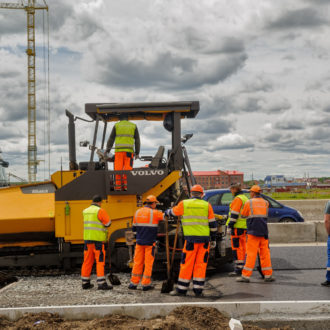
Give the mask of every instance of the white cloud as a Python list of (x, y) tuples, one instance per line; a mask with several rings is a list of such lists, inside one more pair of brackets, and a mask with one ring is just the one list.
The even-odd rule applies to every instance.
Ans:
[[(63, 110), (68, 109), (77, 115), (84, 116), (84, 102), (113, 102), (199, 100), (202, 108), (196, 119), (185, 120), (182, 124), (183, 131), (195, 133), (187, 145), (194, 169), (236, 169), (259, 176), (281, 170), (289, 174), (307, 168), (311, 175), (330, 175), (328, 152), (330, 145), (326, 129), (330, 123), (328, 94), (330, 90), (329, 19), (325, 14), (329, 9), (329, 2), (322, 0), (263, 1), (255, 0), (222, 1), (211, 0), (207, 2), (130, 0), (89, 1), (58, 0), (49, 3), (50, 25), (50, 61), (52, 169), (59, 168), (59, 158), (63, 157), (63, 164), (67, 164), (67, 119)], [(2, 128), (0, 145), (4, 159), (9, 158), (12, 172), (26, 176), (27, 117), (26, 90), (26, 12), (0, 10), (0, 113)], [(42, 30), (42, 15), (36, 12), (37, 36), (37, 62), (38, 142), (41, 150), (44, 145), (43, 103)], [(149, 122), (137, 122), (142, 136), (142, 153), (153, 154), (159, 144), (168, 145), (171, 137), (158, 122), (155, 127)], [(77, 141), (91, 138), (92, 127), (77, 122)], [(87, 152), (78, 148), (77, 155), (81, 161), (86, 158)]]

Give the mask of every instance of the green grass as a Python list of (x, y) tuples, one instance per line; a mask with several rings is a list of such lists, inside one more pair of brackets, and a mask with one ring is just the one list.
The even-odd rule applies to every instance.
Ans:
[(306, 199), (330, 199), (330, 190), (328, 189), (312, 189), (308, 190), (303, 190), (292, 192), (282, 192), (264, 193), (267, 195), (277, 200), (285, 200)]

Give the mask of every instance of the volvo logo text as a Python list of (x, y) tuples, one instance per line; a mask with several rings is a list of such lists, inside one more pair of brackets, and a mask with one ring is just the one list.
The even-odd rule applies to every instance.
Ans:
[(134, 176), (139, 175), (137, 176), (142, 176), (159, 175), (163, 175), (164, 173), (164, 171), (162, 170), (152, 170), (148, 171), (131, 171), (132, 175)]

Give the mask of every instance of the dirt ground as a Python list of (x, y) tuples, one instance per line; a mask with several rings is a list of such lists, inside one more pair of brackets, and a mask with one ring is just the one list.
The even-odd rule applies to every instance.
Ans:
[(323, 221), (324, 213), (324, 209), (326, 204), (328, 200), (281, 200), (280, 202), (285, 205), (289, 207), (292, 207), (296, 209), (301, 212), (305, 221)]
[[(184, 307), (178, 307), (165, 317), (158, 318), (147, 320), (138, 320), (134, 318), (116, 314), (106, 316), (100, 319), (73, 321), (65, 320), (55, 314), (48, 313), (28, 314), (14, 322), (8, 320), (0, 316), (0, 328), (9, 330), (42, 329), (44, 330), (53, 329), (67, 330), (72, 329), (92, 330), (97, 329), (151, 329), (155, 330), (159, 329), (174, 330), (185, 330), (192, 329), (196, 330), (213, 329), (230, 329), (229, 324), (230, 319), (222, 314), (216, 308), (197, 307), (188, 306)], [(252, 330), (265, 329), (248, 323), (243, 323), (244, 329)], [(279, 328), (270, 328), (273, 330), (289, 330), (293, 328), (287, 326)]]

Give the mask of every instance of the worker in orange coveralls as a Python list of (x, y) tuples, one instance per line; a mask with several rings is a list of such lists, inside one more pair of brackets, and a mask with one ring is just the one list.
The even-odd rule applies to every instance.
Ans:
[(151, 279), (152, 271), (155, 255), (155, 244), (157, 238), (158, 226), (159, 221), (164, 220), (164, 214), (155, 208), (159, 203), (154, 195), (149, 195), (144, 202), (145, 206), (137, 210), (134, 216), (132, 229), (136, 236), (136, 243), (134, 257), (134, 265), (132, 271), (130, 283), (128, 288), (133, 290), (137, 289), (138, 284), (141, 282), (143, 291), (147, 291), (155, 288), (151, 284)]
[(247, 255), (245, 264), (243, 268), (242, 275), (235, 280), (238, 282), (249, 282), (255, 265), (257, 255), (259, 250), (260, 258), (261, 270), (264, 276), (264, 282), (272, 282), (275, 280), (272, 275), (273, 271), (272, 270), (271, 260), (268, 237), (268, 230), (267, 223), (269, 204), (260, 194), (262, 189), (259, 186), (253, 185), (250, 190), (251, 199), (246, 202), (242, 211), (242, 216), (247, 217)]
[[(119, 117), (120, 121), (114, 125), (114, 126), (107, 142), (106, 152), (109, 153), (115, 143), (115, 152), (114, 169), (115, 171), (126, 170), (132, 170), (133, 166), (133, 158), (137, 159), (139, 157), (140, 147), (140, 139), (138, 129), (136, 125), (128, 120), (128, 115), (123, 113)], [(127, 190), (127, 176), (118, 174), (117, 173), (116, 178), (115, 190)]]
[(93, 198), (92, 203), (89, 207), (83, 210), (84, 230), (84, 260), (81, 271), (82, 287), (84, 289), (89, 289), (94, 286), (90, 282), (90, 276), (95, 259), (96, 261), (96, 266), (98, 290), (108, 290), (113, 289), (111, 285), (109, 286), (106, 281), (104, 268), (105, 268), (105, 243), (107, 240), (107, 229), (112, 224), (109, 216), (105, 210), (101, 208), (102, 197), (96, 194)]
[(206, 270), (207, 266), (210, 247), (215, 248), (216, 242), (217, 223), (215, 219), (212, 207), (208, 202), (202, 199), (204, 192), (203, 188), (199, 185), (194, 185), (191, 189), (191, 198), (186, 200), (181, 201), (178, 205), (165, 211), (166, 216), (181, 216), (181, 222), (185, 241), (183, 249), (180, 267), (180, 271), (176, 290), (169, 293), (172, 295), (181, 296), (185, 296), (188, 290), (191, 279), (193, 276), (193, 291), (197, 297), (202, 296), (202, 292), (204, 287)]

